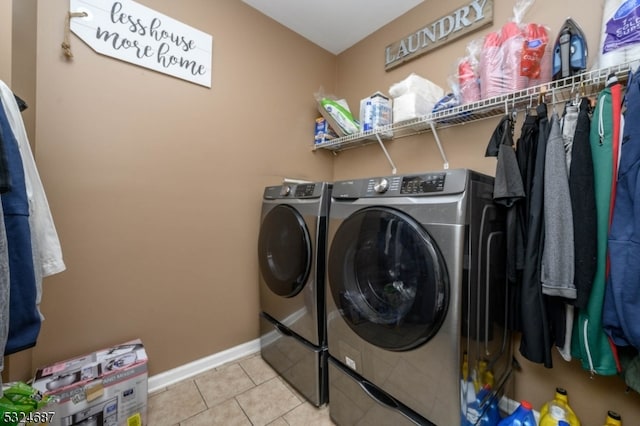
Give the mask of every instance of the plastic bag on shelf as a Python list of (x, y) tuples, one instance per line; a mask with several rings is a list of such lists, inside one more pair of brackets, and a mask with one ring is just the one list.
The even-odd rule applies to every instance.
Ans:
[(553, 53), (548, 34), (549, 30), (543, 25), (532, 23), (528, 23), (525, 28), (525, 42), (521, 64), (521, 74), (529, 78), (529, 82), (528, 86), (534, 86), (548, 82), (552, 80)]
[(467, 55), (457, 60), (457, 80), (460, 104), (465, 104), (478, 101), (481, 99), (478, 71), (479, 56), (482, 49), (482, 39), (475, 39), (467, 45)]
[(528, 78), (521, 75), (521, 62), (523, 55), (523, 48), (525, 41), (524, 34), (518, 22), (511, 21), (505, 24), (501, 30), (501, 36), (502, 44), (501, 44), (503, 63), (502, 62), (503, 82), (503, 92), (511, 92), (521, 90), (526, 88), (528, 84)]
[(427, 79), (420, 76), (412, 72), (410, 75), (401, 81), (390, 86), (389, 91), (390, 96), (396, 98), (409, 93), (414, 93), (420, 95), (422, 99), (431, 104), (430, 108), (444, 95), (444, 91), (441, 87)]
[(316, 100), (318, 104), (318, 109), (321, 114), (327, 121), (333, 129), (337, 132), (339, 136), (344, 136), (356, 133), (360, 131), (360, 126), (358, 121), (354, 119), (354, 118), (345, 99), (338, 99), (334, 96), (325, 94), (323, 88), (320, 88), (320, 90), (314, 94)]
[(523, 50), (526, 40), (524, 16), (535, 0), (517, 0), (513, 9), (514, 14), (513, 19), (502, 26), (501, 33), (501, 44), (503, 63), (503, 87), (505, 92), (510, 92), (525, 89), (529, 84), (529, 77), (521, 74), (521, 65), (523, 57)]
[(422, 77), (412, 72), (410, 75), (401, 81), (393, 84), (390, 88), (389, 93), (393, 98), (393, 123), (396, 123), (413, 119), (429, 114), (436, 103), (444, 94), (444, 89), (429, 80)]
[(481, 92), (481, 98), (485, 99), (524, 89), (528, 87), (550, 81), (553, 57), (547, 30), (543, 25), (535, 24), (525, 24), (523, 20), (524, 16), (535, 0), (517, 0), (513, 8), (514, 14), (511, 20), (503, 25), (499, 31), (490, 33), (485, 36), (480, 57), (479, 69)]
[(433, 109), (433, 112), (437, 112), (444, 111), (456, 107), (460, 105), (457, 96), (453, 93), (448, 93), (436, 103)]
[(480, 55), (479, 66), (479, 70), (481, 94), (481, 99), (486, 99), (503, 94), (504, 88), (502, 70), (502, 61), (501, 36), (500, 32), (490, 32), (484, 38), (482, 50)]

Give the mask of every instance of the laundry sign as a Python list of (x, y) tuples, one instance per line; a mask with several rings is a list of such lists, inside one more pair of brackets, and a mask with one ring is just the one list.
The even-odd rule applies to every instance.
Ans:
[(195, 83), (207, 87), (211, 87), (212, 47), (212, 36), (131, 0), (70, 0), (70, 10), (76, 17), (79, 12), (85, 16), (71, 18), (70, 23), (70, 30), (98, 53)]
[(385, 50), (385, 70), (389, 70), (418, 57), (432, 50), (442, 46), (462, 36), (491, 24), (493, 20), (493, 0), (473, 0), (463, 6), (413, 32), (404, 38), (387, 46)]

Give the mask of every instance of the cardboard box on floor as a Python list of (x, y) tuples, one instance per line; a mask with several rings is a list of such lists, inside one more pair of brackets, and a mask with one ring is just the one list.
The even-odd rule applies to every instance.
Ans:
[(56, 396), (58, 400), (47, 407), (45, 411), (55, 411), (51, 426), (66, 426), (82, 424), (108, 426), (141, 426), (147, 424), (147, 400), (148, 384), (147, 357), (142, 341), (138, 339), (82, 356), (43, 367), (37, 370), (32, 386), (46, 394)]

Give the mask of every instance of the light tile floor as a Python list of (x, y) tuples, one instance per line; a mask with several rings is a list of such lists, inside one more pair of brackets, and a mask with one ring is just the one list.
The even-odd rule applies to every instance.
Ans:
[(308, 402), (282, 379), (257, 353), (211, 370), (148, 395), (148, 426), (213, 426), (217, 425), (232, 426), (257, 425), (284, 426), (330, 426), (335, 424), (330, 420), (328, 406), (317, 408)]

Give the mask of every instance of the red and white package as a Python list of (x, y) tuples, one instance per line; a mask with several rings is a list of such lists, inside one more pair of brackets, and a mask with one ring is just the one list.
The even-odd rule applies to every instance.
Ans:
[(526, 26), (525, 33), (525, 42), (521, 65), (521, 75), (529, 77), (529, 86), (534, 86), (551, 81), (552, 77), (552, 49), (549, 43), (548, 30), (542, 25), (531, 23)]
[(519, 25), (516, 22), (512, 21), (507, 23), (502, 27), (501, 31), (502, 45), (501, 43), (502, 54), (503, 88), (503, 92), (511, 92), (525, 89), (528, 85), (529, 80), (528, 76), (521, 75), (521, 60), (523, 56), (523, 49), (525, 42), (525, 36)]
[(478, 77), (475, 72), (471, 60), (468, 58), (462, 58), (458, 64), (458, 76), (459, 90), (460, 104), (465, 104), (478, 101), (480, 100), (480, 89)]
[(485, 36), (483, 45), (480, 56), (479, 65), (480, 86), (482, 99), (486, 99), (497, 96), (503, 93), (502, 57), (501, 42), (501, 36), (499, 32), (491, 32)]

